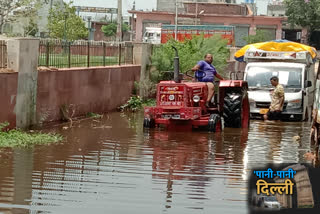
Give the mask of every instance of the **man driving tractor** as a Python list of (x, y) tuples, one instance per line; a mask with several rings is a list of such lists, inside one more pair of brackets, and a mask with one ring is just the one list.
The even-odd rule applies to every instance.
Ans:
[(208, 87), (208, 97), (206, 102), (206, 106), (209, 107), (209, 105), (213, 96), (214, 96), (214, 84), (213, 84), (215, 76), (221, 80), (224, 80), (217, 72), (215, 68), (212, 64), (213, 60), (213, 56), (210, 54), (206, 54), (204, 58), (205, 59), (200, 61), (190, 70), (195, 71), (202, 70), (205, 74), (205, 76), (203, 77), (198, 77), (197, 80), (201, 82), (206, 82), (206, 83)]

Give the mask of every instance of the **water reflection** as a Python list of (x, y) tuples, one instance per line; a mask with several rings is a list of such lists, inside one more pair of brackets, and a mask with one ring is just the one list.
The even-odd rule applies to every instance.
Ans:
[[(152, 213), (156, 212), (167, 213), (193, 213), (197, 210), (206, 213), (216, 212), (235, 213), (246, 213), (246, 181), (249, 170), (253, 167), (272, 162), (300, 162), (305, 160), (303, 154), (311, 148), (307, 142), (308, 124), (304, 123), (265, 123), (261, 121), (252, 121), (249, 130), (233, 129), (225, 129), (223, 133), (153, 131), (147, 133), (143, 132), (142, 126), (143, 114), (127, 114), (113, 113), (107, 115), (101, 120), (91, 120), (75, 123), (73, 128), (65, 130), (60, 126), (51, 129), (59, 132), (65, 136), (66, 140), (61, 144), (46, 146), (38, 146), (29, 150), (21, 150), (1, 149), (0, 154), (0, 207), (0, 211), (5, 210), (14, 213), (42, 212), (61, 213), (107, 213)], [(293, 142), (291, 138), (296, 135), (301, 135), (301, 142)]]
[[(244, 192), (240, 189), (245, 189), (245, 182), (242, 180), (239, 166), (242, 162), (243, 157), (243, 148), (247, 140), (248, 134), (248, 130), (226, 129), (223, 134), (218, 133), (214, 134), (210, 134), (201, 132), (190, 132), (184, 133), (156, 131), (151, 131), (148, 135), (146, 143), (153, 148), (153, 158), (152, 165), (153, 173), (152, 175), (154, 179), (162, 179), (167, 181), (167, 190), (166, 208), (170, 208), (173, 201), (174, 203), (175, 188), (180, 189), (179, 185), (181, 180), (186, 184), (185, 187), (187, 196), (187, 200), (195, 200), (202, 201), (201, 206), (192, 207), (199, 209), (204, 208), (205, 201), (210, 201), (210, 203), (226, 203), (226, 201), (242, 201), (244, 197), (232, 198), (225, 192), (234, 192), (227, 189), (235, 189), (238, 195)], [(221, 197), (220, 192), (228, 195), (227, 197)], [(212, 192), (208, 191), (211, 189), (215, 191)]]
[[(310, 129), (308, 123), (300, 123), (278, 122), (271, 122), (253, 121), (251, 124), (251, 129), (245, 150), (244, 151), (244, 176), (247, 180), (247, 173), (249, 169), (260, 167), (269, 163), (293, 163), (304, 162), (306, 161), (303, 156), (306, 151), (310, 150), (310, 145), (308, 139)], [(295, 136), (299, 136), (300, 140), (294, 140)]]

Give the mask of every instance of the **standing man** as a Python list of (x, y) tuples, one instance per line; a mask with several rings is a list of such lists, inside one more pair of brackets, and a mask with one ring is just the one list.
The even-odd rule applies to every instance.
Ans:
[(211, 54), (207, 54), (204, 56), (204, 60), (199, 61), (197, 65), (195, 65), (192, 69), (192, 71), (203, 70), (201, 71), (205, 72), (206, 76), (202, 78), (198, 78), (198, 81), (202, 82), (206, 82), (206, 83), (208, 87), (208, 97), (206, 102), (206, 106), (209, 107), (209, 105), (214, 94), (214, 84), (213, 84), (215, 76), (221, 80), (223, 80), (223, 76), (222, 78), (217, 72), (215, 68), (212, 64), (213, 60), (213, 56)]
[(270, 80), (271, 83), (275, 88), (271, 95), (271, 102), (268, 113), (262, 117), (264, 117), (264, 120), (280, 120), (281, 118), (281, 114), (283, 110), (284, 100), (285, 98), (284, 93), (284, 89), (282, 85), (280, 83), (279, 85), (279, 80), (277, 76), (273, 76)]

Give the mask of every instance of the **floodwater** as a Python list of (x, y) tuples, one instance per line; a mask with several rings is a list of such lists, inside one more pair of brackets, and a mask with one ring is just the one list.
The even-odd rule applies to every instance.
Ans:
[[(128, 114), (115, 112), (106, 115), (100, 120), (87, 120), (74, 123), (72, 129), (64, 129), (62, 125), (50, 129), (62, 134), (66, 141), (59, 144), (23, 149), (0, 149), (0, 213), (113, 213), (129, 213), (133, 214), (154, 213), (247, 213), (247, 186), (246, 181), (250, 169), (267, 163), (298, 162), (306, 162), (303, 155), (311, 149), (308, 140), (310, 128), (310, 123), (292, 122), (266, 123), (262, 121), (251, 121), (249, 130), (234, 129), (226, 128), (223, 133), (208, 133), (204, 131), (184, 132), (172, 132), (161, 130), (151, 131), (147, 133), (143, 132), (142, 125), (143, 117), (142, 113)], [(301, 136), (301, 141), (293, 141), (292, 136)]]

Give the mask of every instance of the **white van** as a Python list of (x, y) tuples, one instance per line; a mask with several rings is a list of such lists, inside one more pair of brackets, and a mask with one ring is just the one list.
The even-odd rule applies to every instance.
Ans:
[(260, 118), (267, 112), (271, 102), (270, 92), (273, 88), (270, 82), (270, 78), (273, 76), (278, 76), (280, 85), (283, 85), (285, 92), (285, 101), (282, 116), (284, 120), (288, 120), (303, 121), (311, 118), (315, 91), (315, 81), (314, 64), (310, 55), (309, 52), (298, 52), (294, 54), (286, 52), (277, 52), (265, 54), (251, 54), (249, 52), (245, 54), (247, 65), (245, 69), (244, 80), (248, 82), (249, 91), (248, 91), (250, 106), (250, 118)]
[(160, 44), (161, 42), (161, 28), (153, 27), (146, 27), (146, 30), (143, 36), (143, 42), (146, 42), (154, 44)]
[(261, 200), (261, 207), (265, 209), (269, 209), (280, 210), (281, 208), (281, 206), (279, 202), (278, 202), (276, 197), (274, 196), (264, 196), (260, 198)]

